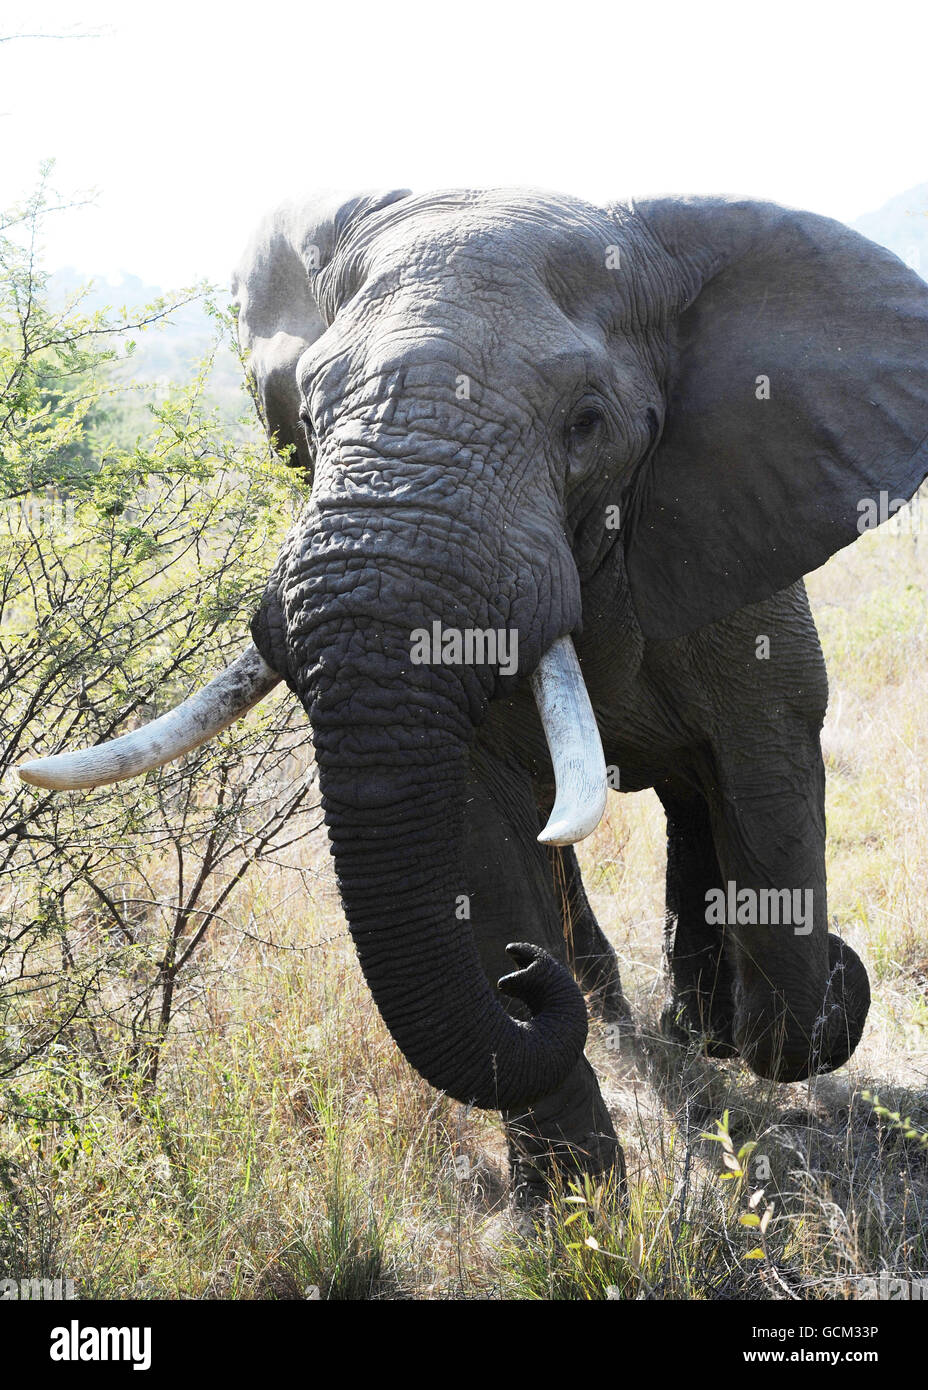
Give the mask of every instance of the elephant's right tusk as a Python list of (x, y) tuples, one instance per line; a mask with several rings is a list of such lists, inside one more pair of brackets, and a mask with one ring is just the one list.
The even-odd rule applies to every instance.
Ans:
[(532, 687), (551, 756), (555, 775), (556, 799), (546, 826), (537, 838), (543, 844), (568, 845), (585, 838), (597, 827), (605, 808), (607, 787), (605, 762), (599, 732), (573, 644), (568, 635), (554, 642), (542, 659), (532, 677)]
[(50, 789), (91, 788), (136, 776), (178, 758), (222, 731), (268, 694), (281, 679), (250, 644), (245, 651), (209, 684), (174, 709), (149, 724), (106, 743), (72, 753), (67, 752), (22, 764), (16, 771), (23, 782)]

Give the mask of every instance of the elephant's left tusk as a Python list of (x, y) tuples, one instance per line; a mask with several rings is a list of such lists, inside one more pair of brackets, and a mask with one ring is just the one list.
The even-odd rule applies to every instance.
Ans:
[(532, 677), (532, 687), (551, 756), (555, 778), (556, 792), (555, 803), (545, 827), (537, 838), (543, 844), (568, 845), (585, 838), (596, 828), (605, 810), (607, 787), (605, 762), (599, 732), (573, 644), (568, 635), (554, 642), (542, 659)]

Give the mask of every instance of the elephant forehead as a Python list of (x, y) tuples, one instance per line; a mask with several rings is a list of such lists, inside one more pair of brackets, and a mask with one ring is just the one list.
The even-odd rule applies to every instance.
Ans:
[(585, 238), (597, 246), (613, 237), (617, 222), (592, 205), (570, 196), (506, 188), (482, 190), (451, 190), (405, 199), (386, 208), (366, 224), (360, 224), (352, 237), (386, 243), (416, 233), (439, 241), (451, 240), (475, 242), (497, 252), (509, 244), (517, 247), (523, 239), (530, 255), (552, 250)]
[(345, 238), (318, 277), (317, 292), (329, 322), (365, 283), (377, 284), (380, 294), (431, 283), (442, 292), (463, 296), (474, 293), (509, 301), (524, 311), (532, 283), (547, 296), (571, 302), (581, 290), (585, 298), (598, 289), (622, 297), (623, 286), (612, 272), (629, 246), (628, 230), (599, 210), (576, 199), (508, 190), (490, 190), (482, 192), (452, 192), (402, 200), (361, 224)]

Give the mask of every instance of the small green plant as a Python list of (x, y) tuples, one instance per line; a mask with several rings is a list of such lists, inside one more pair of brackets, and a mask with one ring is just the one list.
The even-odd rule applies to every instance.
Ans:
[(928, 1152), (928, 1132), (915, 1123), (910, 1116), (903, 1117), (899, 1111), (892, 1111), (881, 1103), (880, 1098), (874, 1093), (866, 1090), (861, 1093), (863, 1099), (871, 1104), (874, 1113), (889, 1124), (905, 1141), (915, 1144)]
[(724, 1170), (720, 1175), (720, 1181), (733, 1183), (735, 1197), (738, 1202), (744, 1197), (747, 1209), (738, 1216), (740, 1225), (756, 1233), (760, 1243), (748, 1251), (744, 1258), (750, 1260), (768, 1259), (767, 1232), (774, 1210), (773, 1204), (765, 1201), (764, 1189), (759, 1187), (745, 1196), (748, 1175), (745, 1165), (747, 1160), (757, 1147), (756, 1141), (747, 1141), (736, 1151), (731, 1137), (729, 1112), (726, 1108), (721, 1119), (716, 1121), (716, 1133), (703, 1132), (702, 1138), (721, 1144)]
[(519, 1286), (519, 1296), (532, 1299), (589, 1300), (637, 1298), (651, 1292), (646, 1270), (648, 1245), (635, 1217), (625, 1208), (617, 1180), (613, 1177), (596, 1180), (585, 1174), (563, 1186), (553, 1187), (549, 1211), (539, 1218), (533, 1239), (512, 1249), (508, 1266)]

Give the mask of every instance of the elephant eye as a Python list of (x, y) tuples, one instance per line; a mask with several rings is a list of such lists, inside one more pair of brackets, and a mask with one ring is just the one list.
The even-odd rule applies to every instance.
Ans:
[(299, 419), (302, 424), (308, 447), (313, 450), (315, 446), (315, 431), (311, 417), (308, 408), (304, 405), (299, 412)]
[(584, 405), (578, 409), (570, 419), (567, 430), (567, 444), (570, 451), (575, 453), (586, 452), (598, 438), (605, 424), (605, 417), (601, 409), (594, 405)]

